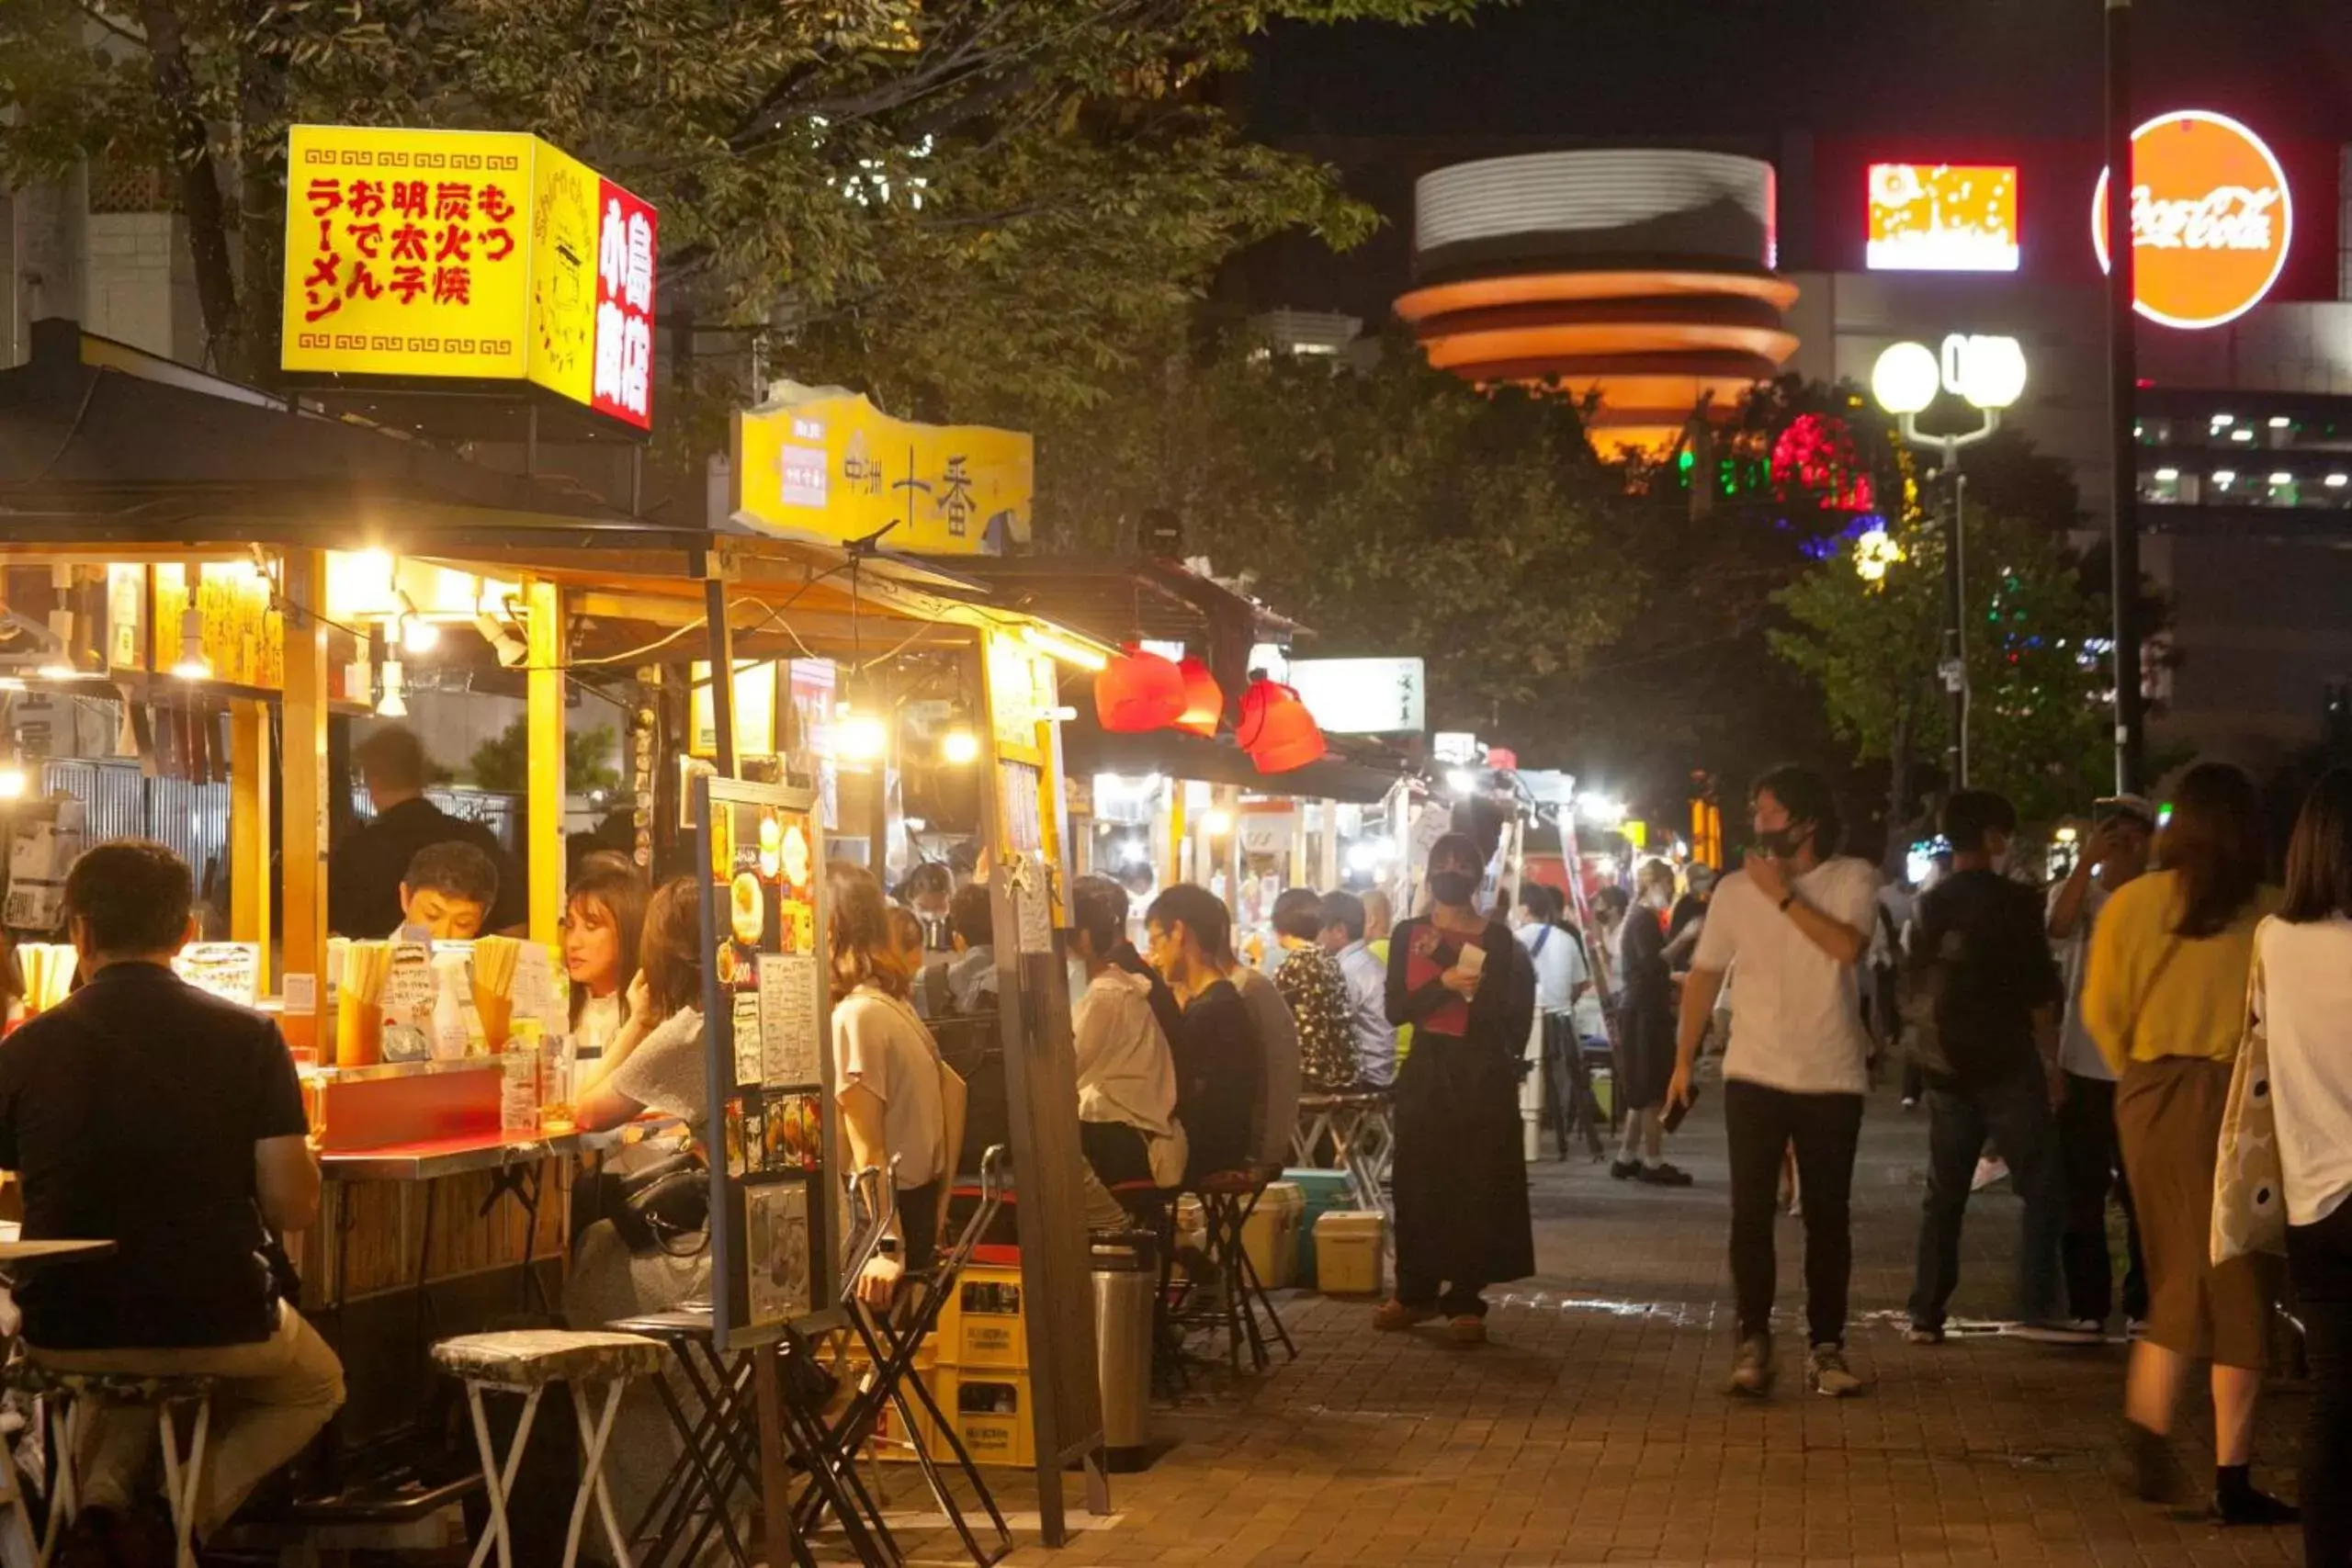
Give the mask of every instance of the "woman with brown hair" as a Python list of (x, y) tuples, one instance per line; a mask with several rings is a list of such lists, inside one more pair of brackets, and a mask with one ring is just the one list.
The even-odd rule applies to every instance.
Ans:
[(702, 1039), (701, 889), (692, 877), (680, 877), (657, 889), (646, 906), (638, 950), (638, 974), (628, 988), (627, 1019), (605, 1052), (597, 1075), (578, 1091), (574, 1117), (582, 1130), (597, 1131), (621, 1125), (650, 1109), (677, 1117), (696, 1127), (707, 1118), (707, 1074)]
[(2185, 774), (2156, 846), (2159, 869), (2119, 889), (2102, 912), (2089, 953), (2081, 1004), (2085, 1024), (2120, 1080), (2115, 1111), (2126, 1172), (2142, 1223), (2151, 1302), (2145, 1337), (2132, 1347), (2125, 1396), (2124, 1458), (2133, 1487), (2145, 1501), (2172, 1501), (2183, 1483), (2167, 1438), (2179, 1390), (2193, 1359), (2211, 1357), (2217, 1464), (2213, 1509), (2223, 1524), (2290, 1524), (2296, 1510), (2251, 1485), (2249, 1458), (2276, 1281), (2273, 1260), (2245, 1256), (2214, 1266), (2208, 1253), (2220, 1132), (2244, 1022), (2243, 1009), (2257, 924), (2278, 907), (2278, 890), (2265, 887), (2259, 800), (2253, 784), (2236, 768), (2204, 763)]
[(575, 1057), (584, 1062), (598, 1061), (627, 1021), (629, 1012), (627, 995), (638, 972), (639, 953), (650, 895), (646, 880), (634, 870), (595, 865), (570, 884), (561, 928), (563, 959), (571, 991), (570, 1021)]
[(929, 1267), (944, 1221), (956, 1152), (961, 1141), (962, 1086), (940, 1058), (935, 1041), (908, 999), (921, 953), (919, 926), (905, 937), (893, 931), (892, 909), (878, 882), (863, 867), (839, 861), (828, 866), (835, 1091), (853, 1169), (895, 1170), (898, 1216), (893, 1231), (857, 1282), (858, 1299), (876, 1312), (889, 1307), (902, 1275)]

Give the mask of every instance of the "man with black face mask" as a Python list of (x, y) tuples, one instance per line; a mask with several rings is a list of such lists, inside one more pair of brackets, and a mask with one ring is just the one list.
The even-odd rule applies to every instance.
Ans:
[(1849, 1200), (1868, 1078), (1869, 1041), (1860, 1018), (1855, 969), (1869, 948), (1879, 878), (1866, 861), (1838, 855), (1840, 822), (1827, 782), (1809, 770), (1785, 766), (1758, 783), (1752, 797), (1755, 843), (1742, 870), (1722, 879), (1710, 907), (1682, 998), (1675, 1068), (1666, 1094), (1668, 1109), (1691, 1104), (1694, 1064), (1725, 973), (1736, 958), (1741, 977), (1723, 1071), (1733, 1210), (1731, 1248), (1740, 1340), (1730, 1392), (1755, 1397), (1769, 1393), (1775, 1372), (1770, 1322), (1776, 1285), (1773, 1224), (1782, 1153), (1793, 1145), (1803, 1190), (1811, 1387), (1823, 1396), (1849, 1397), (1865, 1386), (1846, 1363), (1843, 1342), (1851, 1258)]

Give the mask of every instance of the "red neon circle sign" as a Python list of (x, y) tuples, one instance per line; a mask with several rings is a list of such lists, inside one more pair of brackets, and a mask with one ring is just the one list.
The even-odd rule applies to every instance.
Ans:
[[(2244, 124), (2211, 111), (2187, 109), (2151, 119), (2133, 133), (2132, 211), (2136, 309), (2159, 323), (2190, 330), (2216, 327), (2235, 319), (2263, 300), (2283, 271), (2292, 235), (2292, 199), (2283, 169), (2267, 144)], [(2092, 214), (2094, 242), (2102, 270), (2109, 268), (2106, 229), (2109, 175), (2103, 170), (2095, 191)]]

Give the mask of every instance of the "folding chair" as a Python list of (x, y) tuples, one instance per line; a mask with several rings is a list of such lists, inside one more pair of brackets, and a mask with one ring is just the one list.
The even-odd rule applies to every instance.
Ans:
[[(911, 1375), (923, 1342), (934, 1328), (962, 1270), (1006, 1199), (1012, 1182), (1008, 1150), (991, 1145), (981, 1158), (981, 1201), (949, 1249), (938, 1258), (920, 1282), (913, 1312), (902, 1326), (863, 1309), (854, 1296), (857, 1278), (872, 1257), (895, 1207), (896, 1187), (883, 1182), (870, 1225), (863, 1226), (864, 1247), (852, 1248), (856, 1269), (844, 1268), (841, 1300), (873, 1366), (869, 1378), (830, 1430), (826, 1462), (854, 1476), (855, 1454), (887, 1407), (894, 1410), (910, 1436), (923, 1430), (915, 1407), (921, 1406), (989, 1516), (997, 1540), (993, 1551), (982, 1546), (940, 1464), (918, 1436), (913, 1454), (927, 1485), (978, 1568), (989, 1568), (1012, 1550), (1010, 1528), (949, 1416), (920, 1377)], [(799, 1504), (804, 1528), (812, 1529), (827, 1505), (812, 1493)]]

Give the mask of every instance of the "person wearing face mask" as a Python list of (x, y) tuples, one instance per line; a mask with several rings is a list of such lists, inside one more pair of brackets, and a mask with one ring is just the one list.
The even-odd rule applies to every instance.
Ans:
[(1774, 1201), (1783, 1152), (1793, 1144), (1803, 1180), (1810, 1385), (1817, 1394), (1845, 1398), (1867, 1386), (1849, 1367), (1843, 1348), (1851, 1263), (1849, 1198), (1867, 1081), (1868, 1039), (1860, 1020), (1855, 970), (1868, 948), (1879, 879), (1869, 863), (1838, 853), (1840, 823), (1833, 793), (1820, 774), (1801, 767), (1782, 767), (1759, 780), (1751, 796), (1755, 843), (1741, 870), (1719, 881), (1681, 998), (1676, 1067), (1666, 1096), (1668, 1109), (1691, 1104), (1697, 1056), (1728, 968), (1739, 965), (1738, 1000), (1722, 1067), (1732, 1205), (1731, 1254), (1740, 1341), (1730, 1389), (1736, 1395), (1764, 1396), (1775, 1378), (1770, 1319), (1776, 1288)]
[(1690, 1174), (1662, 1161), (1662, 1104), (1674, 1065), (1673, 990), (1662, 924), (1676, 895), (1672, 868), (1661, 860), (1645, 861), (1635, 876), (1639, 901), (1621, 923), (1619, 945), (1619, 1088), (1626, 1111), (1620, 1151), (1611, 1168), (1611, 1178), (1674, 1187), (1691, 1185)]
[(1989, 1136), (2003, 1152), (2022, 1206), (2016, 1303), (2019, 1336), (2054, 1343), (2099, 1344), (2099, 1328), (2066, 1323), (2059, 1310), (2058, 1270), (2065, 1207), (2053, 1109), (2064, 1093), (2057, 1046), (2065, 987), (2047, 941), (2040, 896), (2005, 874), (2017, 818), (2010, 802), (1988, 791), (1962, 789), (1946, 801), (1940, 827), (1952, 850), (1952, 873), (1920, 899), (1910, 929), (1904, 987), (1918, 1031), (1930, 1122), (1929, 1158), (1906, 1337), (1916, 1345), (1941, 1343), (1948, 1303), (1957, 1281), (1962, 1228), (1977, 1160)]
[(1388, 1021), (1415, 1029), (1415, 1048), (1397, 1073), (1393, 1168), (1396, 1222), (1396, 1295), (1378, 1308), (1374, 1326), (1399, 1332), (1444, 1314), (1456, 1344), (1474, 1345), (1486, 1341), (1484, 1288), (1533, 1273), (1532, 1229), (1517, 1107), (1520, 1064), (1534, 1022), (1534, 967), (1505, 925), (1475, 911), (1484, 857), (1467, 836), (1449, 833), (1433, 844), (1428, 863), (1431, 912), (1399, 924), (1393, 932), (1385, 997)]

